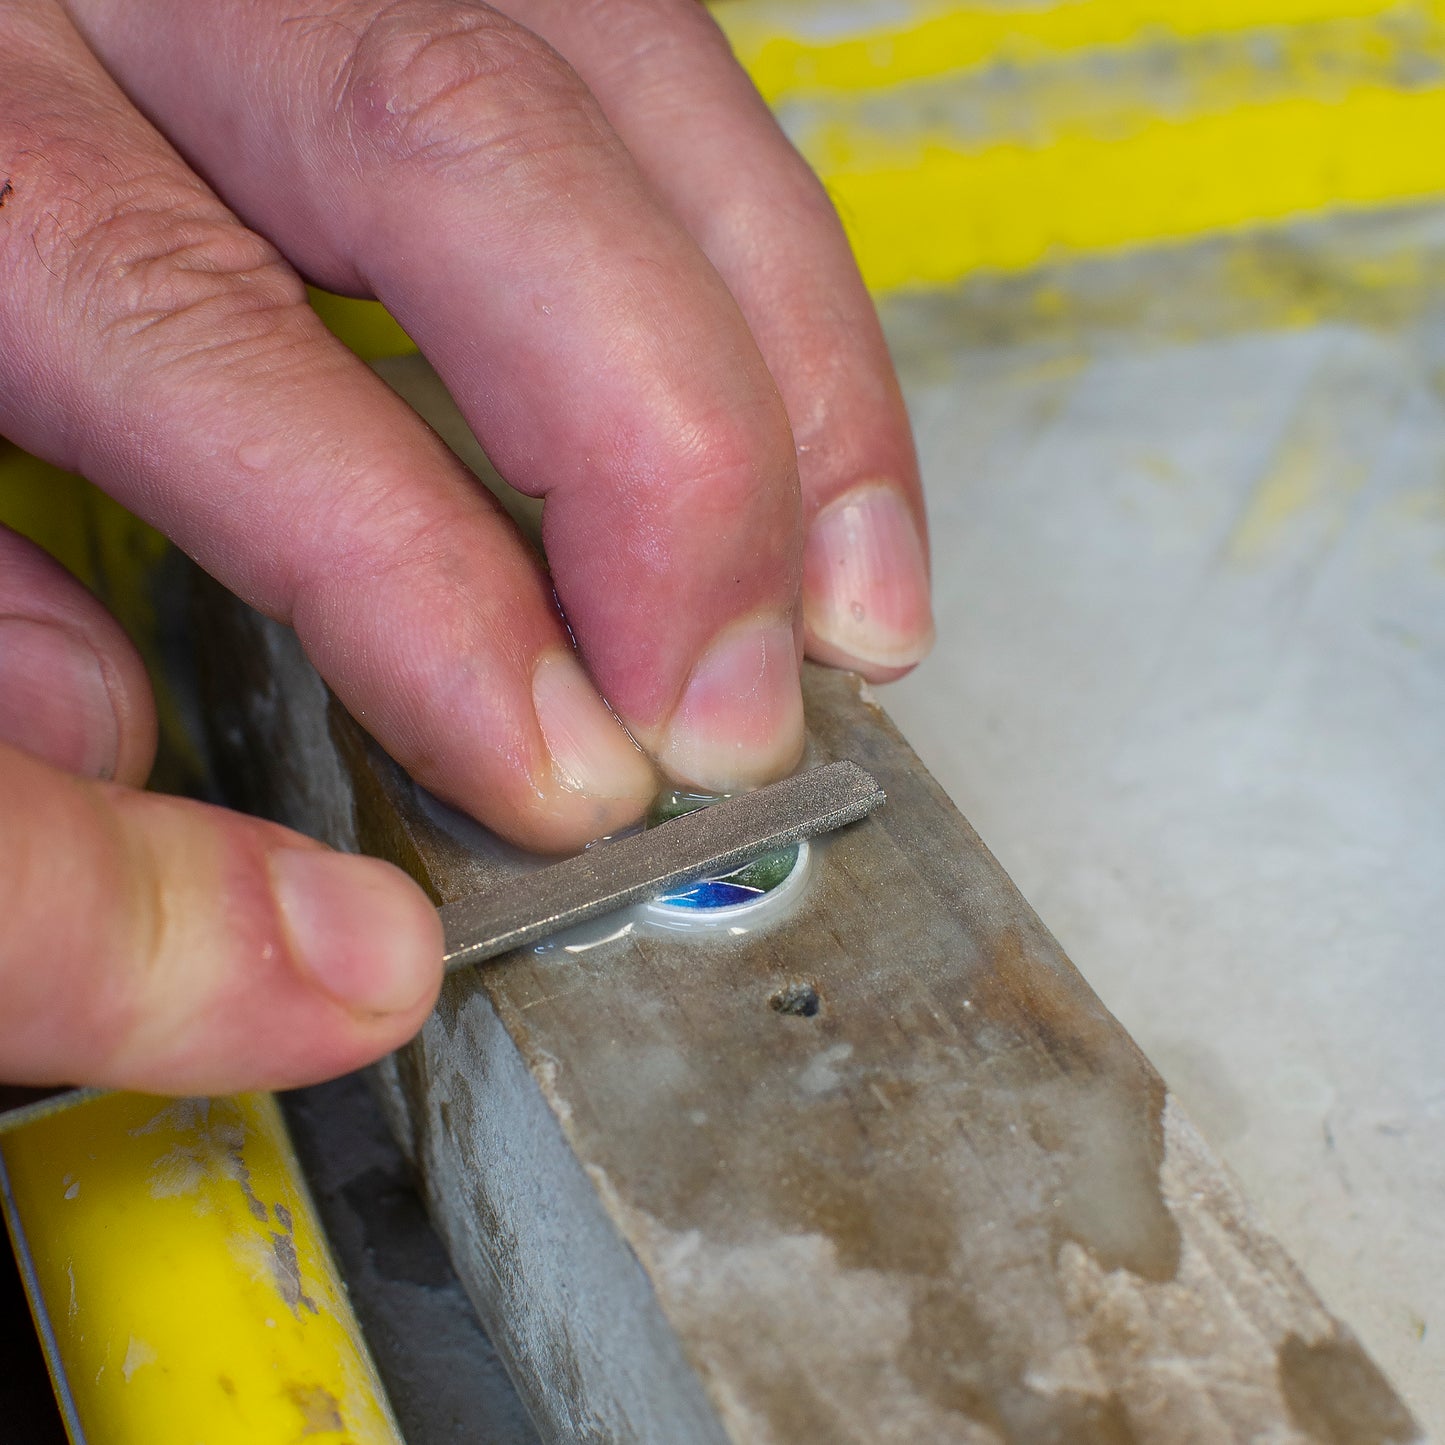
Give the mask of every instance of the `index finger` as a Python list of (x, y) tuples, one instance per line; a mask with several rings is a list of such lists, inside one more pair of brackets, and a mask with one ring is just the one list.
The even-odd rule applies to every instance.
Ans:
[(322, 329), (296, 276), (268, 243), (239, 224), (121, 96), (56, 8), (44, 2), (0, 8), (0, 163), (12, 186), (0, 218), (0, 426), (32, 451), (95, 479), (164, 531), (249, 603), (295, 626), (312, 659), (351, 711), (417, 779), (520, 843), (549, 850), (571, 848), (640, 816), (656, 785), (651, 768), (605, 707), (579, 666), (539, 561), (438, 439), (401, 401)]

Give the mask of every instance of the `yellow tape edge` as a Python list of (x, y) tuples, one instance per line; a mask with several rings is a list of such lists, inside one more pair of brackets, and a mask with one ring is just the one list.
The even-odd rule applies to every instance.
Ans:
[[(1021, 64), (1088, 49), (1125, 46), (1162, 37), (1180, 41), (1327, 22), (1398, 16), (1434, 24), (1445, 12), (1440, 0), (1070, 0), (1044, 5), (950, 4), (916, 0), (902, 21), (808, 35), (809, 7), (772, 0), (724, 0), (712, 10), (742, 64), (769, 103), (810, 95), (875, 90), (1005, 61)], [(815, 13), (837, 17), (836, 0)]]
[(1405, 93), (1380, 88), (1353, 94), (1345, 104), (1295, 98), (1177, 121), (1145, 116), (1129, 136), (1110, 142), (1082, 133), (1064, 134), (1037, 150), (1014, 142), (965, 151), (944, 136), (911, 139), (853, 134), (818, 141), (832, 156), (817, 165), (850, 234), (865, 279), (874, 291), (949, 284), (980, 271), (1018, 272), (1051, 260), (1200, 237), (1253, 224), (1274, 223), (1328, 210), (1400, 203), (1445, 194), (1445, 148), (1433, 139), (1445, 134), (1445, 90)]

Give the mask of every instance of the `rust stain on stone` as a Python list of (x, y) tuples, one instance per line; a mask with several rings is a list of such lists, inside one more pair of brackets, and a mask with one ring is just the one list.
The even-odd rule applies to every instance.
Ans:
[(967, 1292), (948, 1280), (928, 1290), (912, 1311), (912, 1333), (900, 1358), (900, 1365), (927, 1398), (993, 1432), (1000, 1440), (1030, 1445), (1138, 1445), (1123, 1404), (1111, 1390), (1098, 1393), (1038, 1390), (1028, 1380), (1036, 1344), (1028, 1328), (991, 1328)]
[[(1063, 1165), (1048, 1219), (1056, 1250), (1067, 1239), (1081, 1245), (1107, 1270), (1122, 1269), (1159, 1284), (1177, 1277), (1181, 1247), (1179, 1228), (1164, 1200), (1160, 1179), (1165, 1153), (1163, 1114), (1168, 1090), (1101, 1008), (1083, 1009), (1067, 979), (1040, 963), (1039, 952), (1010, 928), (992, 946), (985, 1012), (1012, 1019), (1034, 1046), (1024, 1069), (1040, 1077), (1028, 1090), (1023, 1110), (1033, 1142)], [(1053, 1080), (1040, 1065), (1040, 1054), (1056, 1072)]]
[(1354, 1338), (1335, 1333), (1313, 1343), (1293, 1334), (1287, 1337), (1278, 1351), (1278, 1374), (1280, 1389), (1293, 1423), (1316, 1445), (1406, 1445), (1424, 1439), (1418, 1427), (1377, 1367)]

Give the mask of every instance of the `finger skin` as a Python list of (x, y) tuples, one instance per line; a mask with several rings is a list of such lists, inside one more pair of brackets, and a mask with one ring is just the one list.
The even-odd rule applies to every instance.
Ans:
[[(537, 688), (539, 674), (578, 668), (547, 577), (525, 544), (435, 435), (386, 387), (327, 334), (305, 302), (301, 281), (267, 242), (238, 223), (118, 92), (59, 12), (37, 2), (0, 11), (0, 162), (13, 188), (0, 215), (0, 429), (47, 460), (88, 475), (172, 538), (247, 602), (296, 628), (310, 656), (349, 709), (418, 780), (515, 840), (545, 850), (570, 848), (639, 816), (655, 788), (652, 770), (595, 693), (582, 686)], [(539, 718), (539, 697), (558, 711)]]
[[(441, 927), (424, 895), (398, 871), (373, 859), (342, 858), (283, 828), (191, 802), (73, 777), (0, 744), (0, 794), (6, 798), (7, 823), (0, 839), (0, 999), (0, 1077), (15, 1082), (96, 1084), (163, 1093), (227, 1093), (253, 1087), (287, 1087), (326, 1078), (374, 1059), (414, 1034), (434, 1002), (441, 977)], [(298, 905), (277, 882), (277, 861), (298, 853), (327, 860), (332, 872)], [(321, 912), (330, 912), (327, 934), (316, 942)]]
[(74, 6), (87, 35), (128, 89), (238, 211), (323, 285), (382, 298), (435, 364), (503, 476), (525, 492), (548, 498), (543, 532), (554, 583), (591, 674), (633, 733), (671, 769), (712, 784), (758, 782), (793, 765), (803, 742), (796, 645), (788, 658), (779, 633), (794, 629), (801, 581), (802, 525), (795, 453), (783, 402), (732, 295), (685, 229), (661, 204), (573, 70), (535, 36), (488, 6), (454, 0), (328, 0), (303, 7), (271, 0), (241, 6), (161, 0), (143, 13), (168, 36), (164, 57), (123, 8), (85, 1)]
[(787, 140), (704, 8), (686, 0), (508, 0), (507, 11), (557, 46), (586, 81), (649, 180), (696, 237), (732, 291), (782, 392), (797, 445), (805, 517), (810, 524), (803, 591), (809, 655), (833, 665), (852, 666), (878, 682), (902, 675), (927, 652), (933, 637), (924, 506), (911, 430), (881, 328), (832, 204), (814, 174)]
[(154, 760), (157, 732), (154, 702), (143, 661), (119, 624), (77, 580), (32, 542), (0, 526), (0, 741), (20, 747), (63, 769), (138, 785), (144, 783)]

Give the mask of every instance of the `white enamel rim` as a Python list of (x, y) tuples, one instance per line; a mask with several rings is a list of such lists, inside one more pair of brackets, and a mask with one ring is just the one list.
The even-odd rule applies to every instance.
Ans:
[(812, 852), (809, 840), (799, 841), (797, 860), (788, 875), (773, 889), (743, 902), (715, 908), (689, 908), (654, 899), (640, 906), (640, 916), (648, 922), (679, 931), (700, 932), (751, 928), (764, 921), (776, 911), (786, 907), (802, 888), (809, 870)]

